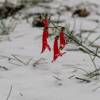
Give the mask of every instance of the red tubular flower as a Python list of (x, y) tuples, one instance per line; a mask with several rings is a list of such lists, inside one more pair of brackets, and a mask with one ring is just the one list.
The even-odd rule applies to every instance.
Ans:
[(65, 39), (64, 34), (61, 30), (60, 35), (60, 48), (62, 48), (62, 50), (65, 46)]
[(47, 28), (44, 28), (42, 39), (42, 49), (41, 53), (43, 53), (47, 47), (50, 52), (51, 50), (51, 49), (49, 45), (47, 40), (48, 36), (48, 32)]
[(64, 34), (63, 30), (64, 32), (64, 27), (62, 27), (60, 33), (60, 48), (63, 49), (64, 48), (66, 43)]
[(58, 45), (58, 40), (59, 36), (56, 36), (54, 42), (53, 50), (54, 52), (53, 58), (52, 62), (53, 62), (61, 55), (60, 52)]

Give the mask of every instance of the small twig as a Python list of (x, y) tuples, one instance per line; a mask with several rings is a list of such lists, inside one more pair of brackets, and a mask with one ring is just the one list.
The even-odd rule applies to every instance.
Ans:
[(99, 70), (100, 72), (100, 68), (99, 68), (95, 70), (86, 75), (87, 77), (92, 78), (96, 76), (96, 78), (99, 74), (100, 77)]
[(8, 95), (6, 99), (7, 100), (8, 100), (11, 94), (12, 89), (12, 85), (11, 84), (10, 89)]
[(33, 65), (35, 68), (36, 66), (36, 65), (40, 64), (41, 59), (42, 60), (46, 60), (44, 58), (40, 58), (34, 62)]
[(8, 63), (18, 66), (23, 66), (21, 65), (10, 62)]
[(28, 62), (27, 61), (26, 65), (30, 65), (29, 64), (32, 60), (34, 58), (30, 58)]
[(94, 67), (95, 67), (95, 70), (97, 70), (97, 67), (94, 61), (94, 57), (93, 59), (90, 54), (89, 56), (92, 62)]
[(82, 23), (80, 23), (80, 32), (79, 36), (81, 40), (81, 44), (83, 41), (81, 30), (82, 28)]
[(77, 79), (83, 82), (90, 83), (92, 81), (89, 80), (77, 77), (74, 77)]
[(9, 60), (14, 59), (12, 60), (16, 60), (14, 58), (3, 55), (0, 55), (0, 56), (2, 59), (7, 58)]
[(89, 45), (95, 44), (93, 43), (96, 42), (99, 38), (100, 40), (100, 34), (97, 38), (92, 41)]
[[(95, 69), (96, 71), (98, 69), (94, 60), (96, 59), (92, 58), (90, 54), (89, 55), (89, 56), (92, 62)], [(96, 74), (98, 73), (95, 72), (94, 77), (95, 75), (97, 80), (97, 75)]]
[(14, 55), (12, 55), (13, 57), (21, 63), (25, 65), (27, 64), (25, 63), (17, 57)]
[(90, 32), (87, 36), (84, 41), (85, 44), (86, 42), (89, 38), (94, 32), (92, 33)]
[(5, 69), (3, 70), (7, 70), (9, 69), (4, 66), (1, 66), (0, 64), (0, 68)]
[(98, 88), (99, 90), (100, 86), (97, 87), (92, 90), (94, 93)]
[(62, 79), (56, 76), (53, 76), (56, 80), (61, 81)]
[(86, 72), (86, 70), (82, 68), (76, 67), (73, 66), (72, 68), (70, 65), (70, 68), (78, 69), (82, 71), (86, 74), (89, 74), (87, 70)]
[(72, 75), (67, 78), (69, 79), (71, 79), (76, 76), (74, 75)]
[[(98, 52), (98, 46), (96, 49), (96, 55)], [(94, 56), (93, 61), (95, 60), (96, 56)]]
[[(21, 56), (22, 55), (17, 55), (13, 54), (12, 56), (16, 59), (18, 59), (16, 60), (22, 63), (22, 64), (27, 65), (30, 63), (33, 58), (34, 57), (28, 56), (31, 57), (27, 62), (24, 62), (17, 57), (17, 56)], [(10, 63), (13, 64), (15, 63)], [(17, 65), (19, 64), (14, 64)], [(21, 66), (20, 64), (19, 66)], [(25, 57), (26, 57), (26, 56), (25, 55)]]

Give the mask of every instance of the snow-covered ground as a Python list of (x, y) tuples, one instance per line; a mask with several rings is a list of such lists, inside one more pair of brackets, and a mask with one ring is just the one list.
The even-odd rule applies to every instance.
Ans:
[[(0, 44), (0, 96), (0, 100), (53, 100), (99, 100), (100, 98), (100, 89), (99, 91), (100, 86), (99, 79), (97, 80), (93, 80), (89, 83), (82, 83), (78, 80), (75, 79), (76, 76), (85, 77), (84, 74), (86, 74), (85, 70), (89, 72), (90, 71), (94, 70), (94, 67), (92, 62), (88, 55), (82, 52), (78, 51), (71, 51), (68, 49), (77, 49), (78, 47), (74, 44), (69, 43), (65, 48), (66, 49), (63, 50), (67, 52), (63, 56), (58, 58), (54, 63), (51, 63), (53, 57), (53, 52), (51, 51), (52, 52), (45, 51), (45, 53), (41, 54), (41, 38), (42, 30), (44, 29), (40, 28), (32, 27), (31, 22), (32, 24), (32, 18), (30, 18), (28, 24), (26, 20), (21, 20), (17, 22), (17, 25), (14, 31), (9, 34), (8, 36), (4, 36), (5, 40), (1, 41)], [(94, 11), (89, 17), (85, 18), (76, 18), (76, 20), (72, 18), (70, 12), (64, 11), (66, 12), (62, 12), (62, 15), (61, 15), (59, 20), (64, 20), (64, 22), (59, 24), (63, 25), (70, 24), (71, 29), (73, 29), (74, 21), (75, 20), (76, 22), (75, 32), (79, 32), (80, 28), (80, 24), (82, 24), (80, 29), (87, 30), (92, 30), (96, 28), (94, 27), (97, 27), (96, 32), (92, 35), (90, 36), (89, 40), (94, 40), (100, 33), (99, 24), (92, 20), (99, 20), (100, 22), (100, 16), (95, 14)], [(58, 7), (61, 11), (61, 9), (65, 10), (62, 6), (66, 5), (70, 6), (79, 4), (80, 2), (84, 2), (84, 0), (54, 0), (54, 1), (47, 4), (43, 3), (39, 4), (40, 5), (47, 5), (51, 8), (45, 10), (41, 7), (40, 9), (37, 8), (41, 6), (37, 6), (26, 10), (24, 14), (40, 12), (44, 11), (53, 13), (53, 15), (50, 19), (54, 20), (58, 19), (58, 15), (56, 14)], [(53, 44), (53, 38), (49, 38), (49, 43), (53, 50), (52, 42)], [(88, 1), (93, 2), (97, 4), (99, 4), (99, 0), (85, 0)], [(100, 66), (100, 62), (99, 59), (96, 59), (96, 63), (98, 68)], [(92, 10), (95, 10), (99, 12), (100, 9), (93, 8)], [(99, 38), (97, 42), (96, 40), (96, 44), (100, 44), (100, 40)], [(10, 88), (12, 85), (12, 89), (10, 95), (9, 97), (9, 94)], [(83, 37), (86, 37), (87, 35), (88, 34), (84, 33)], [(3, 66), (4, 67), (5, 67), (9, 70), (4, 70)], [(98, 87), (97, 91), (94, 90)], [(81, 68), (84, 69), (84, 70), (81, 70)]]

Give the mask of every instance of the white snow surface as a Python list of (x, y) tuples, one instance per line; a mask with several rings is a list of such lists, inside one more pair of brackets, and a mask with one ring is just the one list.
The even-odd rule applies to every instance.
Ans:
[[(75, 68), (82, 68), (88, 71), (90, 71), (94, 69), (94, 67), (88, 55), (79, 51), (66, 51), (68, 49), (72, 48), (76, 48), (77, 50), (77, 46), (73, 44), (68, 44), (65, 48), (66, 54), (61, 57), (60, 57), (53, 63), (51, 63), (53, 56), (53, 50), (50, 52), (46, 50), (45, 53), (41, 54), (41, 46), (42, 36), (41, 38), (43, 28), (36, 28), (31, 26), (31, 19), (29, 20), (30, 24), (25, 21), (27, 20), (20, 20), (17, 25), (13, 33), (12, 31), (11, 34), (7, 36), (5, 36), (5, 40), (0, 42), (0, 65), (5, 67), (9, 69), (4, 71), (2, 67), (0, 67), (0, 100), (8, 100), (6, 99), (9, 93), (11, 85), (12, 85), (12, 89), (11, 93), (9, 97), (9, 100), (100, 100), (100, 90), (98, 89), (94, 92), (93, 90), (98, 87), (100, 86), (99, 79), (93, 81), (89, 83), (82, 83), (77, 80), (74, 78), (69, 79), (69, 77), (76, 75), (76, 76), (80, 75), (80, 78), (84, 74), (86, 73), (85, 72), (81, 70), (76, 70), (76, 72), (75, 73)], [(91, 22), (83, 19), (77, 18), (76, 21), (77, 21), (77, 25), (75, 29), (78, 30), (81, 22), (83, 22), (82, 27), (84, 29), (91, 30), (89, 29), (93, 29), (98, 25), (94, 22)], [(63, 6), (67, 2), (72, 5), (74, 5), (86, 0), (56, 0), (51, 3), (47, 5), (52, 5), (54, 9), (58, 7), (62, 2)], [(71, 26), (73, 29), (73, 20), (70, 16), (70, 13), (64, 13), (66, 14), (62, 15), (60, 19), (66, 20)], [(100, 19), (98, 16), (94, 15), (89, 15), (91, 16), (86, 19), (94, 19), (98, 18), (99, 21)], [(53, 38), (48, 40), (50, 41), (49, 42), (52, 49), (53, 49)], [(12, 56), (14, 55), (17, 57), (27, 65), (23, 64)], [(98, 0), (87, 0), (89, 1), (98, 4), (100, 3)], [(39, 63), (35, 66), (32, 65), (39, 59)], [(28, 10), (31, 12), (36, 12), (35, 8)], [(96, 62), (98, 67), (100, 66), (100, 62), (97, 58), (97, 62)], [(94, 40), (94, 33), (90, 38), (90, 40)], [(100, 34), (98, 31), (96, 34), (95, 32), (95, 38)], [(11, 57), (12, 59), (10, 60), (6, 57)], [(26, 64), (30, 59), (31, 59), (30, 63)], [(99, 39), (96, 44), (100, 43)], [(63, 22), (62, 25), (66, 25)], [(39, 11), (40, 13), (40, 8)], [(55, 79), (58, 78), (60, 79)]]

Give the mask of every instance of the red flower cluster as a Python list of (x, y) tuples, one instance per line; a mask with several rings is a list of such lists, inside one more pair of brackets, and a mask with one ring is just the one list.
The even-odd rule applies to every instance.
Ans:
[[(58, 57), (63, 55), (65, 52), (63, 53), (59, 52), (61, 51), (59, 50), (64, 48), (66, 43), (64, 33), (64, 27), (61, 27), (61, 30), (59, 36), (56, 36), (54, 40), (53, 51), (53, 58), (52, 62), (54, 62)], [(47, 16), (45, 16), (45, 18), (43, 22), (44, 26), (44, 28), (42, 38), (42, 49), (41, 53), (43, 53), (44, 52), (47, 47), (50, 52), (51, 50), (51, 49), (49, 45), (47, 40), (48, 38), (48, 28), (49, 24)], [(58, 46), (58, 41), (60, 37), (60, 49)]]

